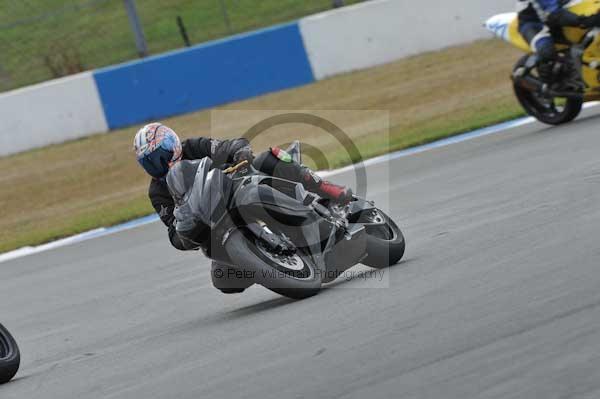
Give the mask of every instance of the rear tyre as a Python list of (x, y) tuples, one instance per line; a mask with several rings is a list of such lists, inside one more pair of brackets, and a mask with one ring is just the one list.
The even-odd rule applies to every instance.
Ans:
[(10, 381), (18, 371), (20, 364), (20, 352), (16, 342), (12, 336), (4, 326), (0, 324), (0, 384)]
[(377, 225), (365, 226), (367, 237), (367, 256), (361, 263), (374, 268), (385, 268), (393, 265), (399, 262), (403, 257), (405, 250), (405, 239), (401, 230), (391, 218), (379, 209), (365, 216), (366, 220), (361, 217), (361, 222), (376, 223), (382, 223)]
[(235, 264), (243, 266), (245, 270), (251, 270), (254, 274), (253, 281), (281, 295), (294, 299), (303, 299), (316, 295), (321, 289), (321, 275), (311, 258), (299, 251), (295, 255), (283, 256), (272, 253), (257, 240), (252, 242), (239, 230), (235, 230), (228, 239), (226, 245), (227, 253)]
[[(523, 87), (515, 81), (513, 86), (516, 97), (521, 105), (527, 113), (543, 123), (551, 125), (561, 125), (572, 121), (580, 114), (583, 104), (583, 96), (579, 97), (547, 97)], [(515, 66), (514, 70), (524, 67), (529, 55), (526, 55), (519, 60)]]

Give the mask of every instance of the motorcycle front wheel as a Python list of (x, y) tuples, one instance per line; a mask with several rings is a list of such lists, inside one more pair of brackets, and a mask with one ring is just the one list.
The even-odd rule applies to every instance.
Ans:
[[(515, 81), (513, 87), (515, 95), (520, 104), (527, 113), (543, 123), (551, 125), (561, 125), (572, 121), (580, 114), (583, 104), (583, 97), (554, 97), (542, 96), (541, 94), (527, 88)], [(528, 55), (521, 58), (515, 66), (514, 71), (524, 66), (529, 57)]]
[(20, 364), (20, 352), (16, 342), (7, 329), (0, 323), (0, 384), (10, 381), (18, 371)]

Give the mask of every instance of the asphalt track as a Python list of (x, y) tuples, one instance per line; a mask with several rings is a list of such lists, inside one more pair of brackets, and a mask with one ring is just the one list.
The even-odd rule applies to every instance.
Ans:
[[(162, 226), (154, 224), (0, 264), (0, 318), (19, 340), (23, 357), (18, 379), (0, 388), (1, 399), (140, 398), (460, 398), (600, 398), (600, 119), (586, 119), (562, 128), (523, 127), (505, 134), (484, 137), (372, 166), (368, 170), (369, 196), (389, 210), (404, 229), (408, 244), (405, 260), (388, 271), (382, 284), (359, 275), (327, 286), (318, 296), (296, 303), (256, 286), (237, 296), (224, 296), (210, 286), (209, 263), (197, 253), (179, 253), (169, 248)], [(338, 178), (351, 182), (351, 173)]]

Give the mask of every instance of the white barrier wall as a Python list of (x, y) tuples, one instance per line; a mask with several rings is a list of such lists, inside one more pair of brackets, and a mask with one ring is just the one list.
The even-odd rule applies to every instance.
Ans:
[(95, 133), (108, 131), (108, 127), (92, 73), (90, 72), (50, 81), (36, 85), (0, 94), (0, 157), (14, 153), (82, 137)]
[(387, 63), (407, 56), (492, 37), (483, 27), (484, 21), (495, 14), (515, 10), (516, 0), (440, 0), (424, 1), (406, 0), (372, 0), (352, 6), (304, 18), (299, 22), (305, 45), (316, 79)]

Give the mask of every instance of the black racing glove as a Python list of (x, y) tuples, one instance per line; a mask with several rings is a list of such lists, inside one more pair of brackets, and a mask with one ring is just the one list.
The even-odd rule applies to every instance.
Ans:
[(584, 28), (590, 29), (591, 28), (600, 27), (600, 14), (596, 14), (591, 16), (580, 17), (580, 26)]

